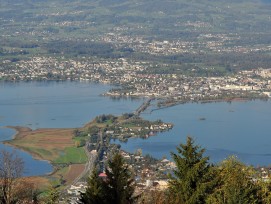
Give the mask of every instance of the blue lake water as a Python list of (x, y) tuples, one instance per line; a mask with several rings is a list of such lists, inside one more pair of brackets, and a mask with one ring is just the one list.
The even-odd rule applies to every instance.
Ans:
[[(25, 168), (24, 173), (25, 176), (30, 176), (46, 174), (51, 172), (52, 171), (52, 167), (48, 162), (44, 161), (35, 160), (32, 156), (25, 152), (17, 150), (9, 146), (3, 145), (5, 144), (0, 143), (0, 150), (3, 150), (12, 152), (16, 154), (21, 158), (23, 159)], [(10, 140), (11, 136), (16, 132), (13, 130), (5, 128), (1, 128), (0, 131), (0, 141)]]
[[(235, 154), (244, 162), (248, 164), (259, 165), (271, 165), (271, 101), (262, 101), (258, 101), (225, 103), (226, 102), (202, 104), (191, 103), (172, 107), (155, 111), (150, 114), (147, 112), (156, 107), (151, 107), (141, 116), (150, 120), (161, 119), (166, 122), (172, 122), (175, 126), (171, 131), (163, 133), (145, 140), (139, 139), (130, 139), (127, 144), (121, 144), (123, 149), (133, 152), (140, 147), (145, 155), (149, 153), (158, 158), (166, 157), (170, 159), (170, 152), (175, 150), (176, 146), (181, 142), (185, 142), (186, 136), (190, 135), (195, 138), (196, 143), (207, 149), (206, 154), (210, 156), (211, 160), (215, 162), (225, 159), (228, 155)], [(53, 128), (80, 127), (98, 115), (111, 113), (119, 115), (127, 112), (131, 112), (141, 105), (143, 99), (132, 100), (128, 99), (124, 99), (114, 100), (100, 95), (111, 88), (111, 86), (90, 83), (68, 82), (32, 82), (30, 83), (0, 83), (0, 127), (11, 125), (27, 126), (33, 129), (42, 128)], [(26, 169), (25, 175), (38, 175), (49, 173), (52, 169), (51, 165), (47, 162), (34, 160), (30, 155), (19, 150), (18, 153), (24, 160)], [(5, 128), (0, 128), (0, 141), (11, 139), (15, 131)], [(7, 149), (13, 152), (13, 148), (0, 144), (0, 149)], [(203, 117), (207, 120), (198, 120)]]
[(269, 4), (271, 3), (271, 0), (260, 0), (264, 3)]
[[(100, 95), (111, 88), (111, 86), (91, 83), (67, 82), (23, 82), (19, 83), (0, 83), (0, 127), (9, 126), (16, 126), (16, 125), (29, 127), (33, 129), (42, 128), (55, 128), (80, 127), (91, 120), (97, 115), (110, 113), (119, 115), (127, 112), (131, 112), (137, 108), (142, 103), (142, 99), (133, 100), (125, 99), (114, 100)], [(25, 163), (25, 175), (40, 175), (48, 173), (52, 171), (52, 167), (48, 162), (35, 160), (34, 158), (27, 153), (17, 150), (17, 154), (23, 158)], [(0, 141), (3, 141), (11, 139), (15, 132), (12, 130), (4, 128), (0, 128)], [(5, 149), (10, 151), (14, 151), (14, 148), (0, 144), (0, 150)]]
[[(170, 159), (170, 152), (175, 151), (177, 144), (185, 142), (188, 135), (192, 136), (195, 140), (196, 144), (200, 145), (206, 149), (206, 155), (210, 156), (211, 162), (218, 162), (233, 154), (237, 155), (240, 160), (247, 164), (258, 165), (271, 165), (271, 101), (257, 101), (240, 102), (226, 103), (227, 102), (200, 104), (192, 103), (172, 107), (155, 111), (150, 114), (142, 114), (144, 118), (151, 120), (161, 119), (166, 122), (172, 122), (176, 126), (170, 131), (159, 134), (146, 140), (140, 139), (130, 139), (127, 144), (121, 143), (122, 148), (133, 153), (136, 149), (141, 148), (144, 155), (148, 153), (158, 158), (166, 157)], [(200, 118), (205, 118), (205, 120), (200, 120)]]

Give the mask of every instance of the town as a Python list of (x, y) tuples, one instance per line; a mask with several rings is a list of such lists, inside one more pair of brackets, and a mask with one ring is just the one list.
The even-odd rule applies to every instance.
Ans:
[(147, 154), (144, 157), (141, 149), (137, 149), (134, 153), (129, 153), (121, 150), (121, 145), (113, 143), (116, 139), (123, 142), (127, 141), (127, 138), (147, 138), (160, 132), (169, 131), (173, 126), (172, 124), (163, 122), (159, 120), (153, 122), (144, 120), (131, 113), (130, 114), (126, 113), (118, 117), (111, 115), (102, 115), (97, 117), (82, 129), (77, 129), (73, 132), (76, 139), (80, 138), (85, 141), (80, 145), (85, 145), (87, 149), (89, 159), (86, 165), (86, 169), (69, 187), (63, 194), (65, 198), (63, 202), (67, 202), (67, 197), (70, 203), (76, 203), (82, 192), (85, 192), (87, 184), (85, 181), (89, 174), (91, 169), (95, 167), (102, 173), (98, 174), (101, 178), (106, 177), (105, 171), (105, 167), (109, 160), (116, 152), (120, 152), (122, 156), (133, 171), (135, 178), (137, 195), (146, 190), (164, 190), (167, 186), (167, 173), (171, 172), (175, 167), (175, 164), (171, 161), (165, 158), (159, 160)]
[(251, 70), (245, 70), (228, 76), (214, 77), (191, 76), (174, 74), (162, 74), (148, 73), (148, 68), (156, 66), (149, 62), (139, 61), (134, 61), (123, 58), (115, 60), (100, 59), (99, 61), (91, 59), (84, 58), (80, 61), (71, 59), (47, 57), (34, 57), (30, 60), (24, 60), (17, 62), (14, 69), (8, 66), (10, 62), (5, 62), (8, 68), (0, 72), (0, 77), (2, 80), (17, 81), (39, 81), (56, 80), (61, 81), (65, 80), (95, 82), (121, 86), (113, 88), (103, 95), (113, 97), (146, 97), (159, 99), (158, 106), (165, 106), (188, 102), (229, 100), (236, 99), (248, 99), (259, 98), (266, 99), (271, 96), (271, 69), (265, 69), (259, 68)]
[[(13, 139), (5, 143), (34, 155), (37, 159), (49, 161), (54, 168), (51, 174), (41, 176), (41, 184), (47, 185), (51, 182), (54, 190), (59, 193), (60, 203), (76, 203), (88, 187), (87, 181), (93, 170), (97, 169), (99, 177), (106, 181), (106, 170), (114, 154), (120, 153), (132, 172), (135, 182), (135, 196), (148, 192), (154, 197), (152, 192), (162, 192), (170, 186), (170, 174), (178, 168), (178, 163), (172, 158), (155, 158), (139, 148), (132, 152), (123, 151), (121, 145), (131, 139), (148, 139), (171, 130), (174, 124), (160, 120), (150, 121), (140, 117), (143, 112), (150, 113), (158, 109), (186, 103), (201, 103), (243, 101), (258, 99), (267, 101), (271, 96), (271, 67), (270, 62), (271, 42), (270, 31), (271, 27), (270, 4), (263, 4), (264, 0), (246, 2), (242, 1), (144, 1), (111, 1), (107, 0), (89, 1), (19, 1), (5, 0), (1, 2), (0, 17), (0, 84), (23, 83), (77, 82), (105, 84), (108, 89), (100, 96), (115, 99), (126, 98), (130, 99), (137, 98), (144, 99), (141, 105), (132, 112), (117, 116), (113, 115), (92, 115), (93, 120), (82, 127), (71, 128), (35, 129), (28, 127), (12, 127), (17, 133)], [(199, 170), (216, 166), (220, 176), (216, 178), (206, 174), (209, 179), (220, 180), (216, 186), (216, 196), (224, 200), (220, 202), (214, 199), (212, 203), (271, 203), (270, 167), (247, 167), (239, 164), (236, 158), (230, 157), (226, 161), (228, 166), (223, 166), (223, 161), (217, 165), (206, 162)], [(183, 197), (194, 198), (187, 194), (194, 185), (196, 193), (208, 188), (200, 188), (203, 176), (201, 171), (198, 176), (194, 176), (188, 182), (198, 179), (199, 183), (184, 186)], [(198, 122), (208, 122), (205, 115), (196, 116)], [(255, 201), (241, 199), (256, 196), (263, 198)], [(242, 197), (232, 202), (233, 193), (237, 188), (236, 195)], [(193, 170), (185, 169), (190, 178)], [(260, 184), (257, 189), (251, 188), (252, 184)], [(6, 116), (0, 116), (1, 122), (5, 120)], [(255, 138), (262, 140), (267, 144), (266, 138)], [(197, 200), (189, 203), (202, 203)], [(267, 150), (263, 156), (270, 155)], [(179, 174), (181, 180), (186, 176)], [(234, 175), (234, 170), (241, 174)], [(228, 113), (235, 111), (226, 109)], [(241, 143), (247, 142), (245, 137)], [(226, 201), (226, 193), (230, 199)], [(255, 127), (257, 131), (263, 128)], [(257, 148), (251, 144), (251, 149)], [(231, 191), (226, 191), (229, 186)]]

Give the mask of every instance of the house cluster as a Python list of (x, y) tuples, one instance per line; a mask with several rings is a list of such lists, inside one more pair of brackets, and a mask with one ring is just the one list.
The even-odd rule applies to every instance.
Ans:
[[(140, 149), (134, 153), (130, 153), (120, 150), (120, 153), (134, 173), (136, 186), (135, 193), (138, 195), (146, 191), (150, 191), (154, 190), (157, 191), (164, 190), (168, 188), (168, 178), (167, 174), (172, 172), (176, 167), (175, 163), (165, 158), (158, 160), (148, 156), (143, 156)], [(81, 181), (72, 185), (66, 190), (65, 195), (65, 199), (59, 203), (64, 203), (68, 202), (74, 204), (78, 203), (81, 193), (85, 193), (87, 186), (87, 182)], [(259, 167), (254, 169), (257, 171), (253, 179), (256, 183), (259, 179), (266, 182), (270, 182), (270, 174), (271, 170), (267, 167)], [(98, 176), (106, 181), (107, 176), (105, 172), (100, 172)], [(106, 155), (113, 155), (114, 149), (108, 149)], [(110, 156), (105, 156), (103, 161), (105, 164)]]
[[(0, 68), (0, 79), (15, 80), (69, 80), (92, 81), (96, 82), (122, 85), (123, 88), (113, 89), (105, 94), (116, 97), (124, 96), (145, 97), (168, 99), (181, 102), (204, 100), (213, 100), (238, 97), (270, 97), (271, 89), (271, 69), (262, 69), (260, 68), (249, 71), (242, 71), (233, 76), (221, 77), (196, 77), (173, 74), (148, 74), (149, 67), (157, 66), (148, 62), (133, 61), (123, 58), (113, 60), (103, 59), (95, 60), (91, 58), (83, 58), (79, 60), (49, 57), (34, 57), (29, 60), (22, 60), (16, 63), (15, 67), (4, 66)], [(5, 65), (10, 63), (5, 61)]]
[[(136, 185), (136, 193), (139, 194), (146, 190), (165, 190), (168, 186), (168, 180), (167, 173), (171, 172), (176, 167), (175, 163), (166, 159), (158, 160), (153, 158), (149, 156), (143, 156), (140, 149), (134, 153), (130, 153), (120, 150), (120, 152), (125, 161), (129, 166), (130, 169), (134, 172), (134, 176)], [(86, 192), (87, 186), (87, 181), (80, 181), (71, 185), (67, 188), (63, 195), (63, 202), (59, 203), (64, 203), (68, 201), (70, 203), (78, 203), (81, 193)], [(102, 160), (98, 162), (101, 163), (106, 164), (110, 156), (114, 155), (116, 149), (112, 148), (108, 148), (105, 153)], [(98, 176), (105, 181), (107, 176), (105, 172), (103, 167)]]
[(166, 55), (184, 53), (191, 53), (196, 52), (195, 50), (197, 42), (193, 42), (178, 40), (161, 40), (163, 41), (146, 39), (142, 36), (138, 36), (140, 35), (135, 36), (127, 35), (123, 34), (123, 29), (117, 29), (119, 30), (114, 30), (114, 32), (107, 33), (103, 36), (102, 36), (100, 40), (107, 43), (112, 43), (118, 47), (119, 46), (126, 46), (130, 48), (131, 50), (143, 53), (148, 53), (154, 55)]
[(271, 69), (257, 69), (250, 71), (242, 71), (235, 76), (221, 77), (191, 77), (182, 75), (170, 74), (144, 74), (124, 75), (120, 82), (122, 84), (128, 84), (134, 89), (112, 90), (106, 94), (108, 95), (113, 96), (121, 96), (152, 97), (160, 99), (168, 99), (181, 102), (194, 101), (214, 100), (239, 97), (249, 98), (254, 97), (270, 97), (271, 89)]
[[(167, 40), (163, 39), (162, 40), (152, 39), (147, 38), (142, 35), (127, 35), (127, 33), (133, 33), (133, 29), (139, 30), (144, 29), (140, 26), (136, 28), (124, 26), (120, 26), (115, 28), (114, 28), (109, 32), (99, 37), (100, 41), (113, 44), (117, 47), (124, 46), (129, 48), (132, 50), (143, 53), (148, 53), (154, 55), (170, 55), (184, 53), (197, 53), (201, 52), (205, 53), (210, 51), (214, 53), (246, 53), (267, 52), (271, 51), (271, 46), (262, 44), (256, 45), (246, 44), (248, 45), (236, 45), (235, 47), (233, 42), (240, 40), (241, 36), (236, 33), (229, 33), (225, 34), (221, 33), (218, 34), (208, 33), (205, 32), (197, 37), (197, 40), (194, 39), (190, 41), (184, 40), (177, 37), (174, 39)], [(213, 26), (210, 23), (201, 21), (188, 21), (186, 22), (178, 22), (173, 25), (176, 27), (182, 27), (188, 30), (194, 31), (195, 30), (204, 30), (209, 29)]]
[(77, 183), (70, 186), (69, 187), (67, 190), (68, 191), (63, 193), (67, 196), (61, 200), (60, 201), (59, 203), (67, 203), (67, 199), (70, 204), (75, 204), (80, 203), (77, 201), (79, 201), (81, 194), (86, 192), (87, 187), (87, 183), (85, 182), (77, 182)]
[(271, 181), (270, 179), (271, 171), (270, 167), (259, 167), (254, 170), (256, 170), (256, 174), (257, 174), (254, 179), (256, 181), (260, 179), (261, 180), (265, 182), (269, 182)]
[(173, 126), (174, 125), (170, 123), (166, 123), (156, 124), (154, 123), (149, 126), (144, 124), (136, 126), (129, 127), (119, 126), (119, 125), (112, 127), (108, 128), (111, 129), (106, 131), (106, 135), (109, 135), (113, 138), (117, 138), (122, 141), (125, 140), (126, 140), (131, 137), (135, 138), (138, 137), (143, 138), (147, 138), (151, 136), (153, 136), (160, 132), (166, 131), (172, 128)]
[(159, 160), (145, 156), (145, 157), (140, 154), (143, 153), (139, 150), (134, 153), (134, 154), (126, 152), (121, 150), (121, 154), (135, 174), (136, 190), (138, 192), (142, 192), (147, 189), (152, 190), (150, 189), (163, 190), (168, 187), (168, 180), (167, 173), (172, 172), (172, 170), (176, 168), (176, 167), (175, 163), (166, 159)]
[(29, 60), (21, 60), (15, 63), (8, 60), (4, 60), (0, 66), (0, 79), (12, 81), (21, 81), (44, 80), (60, 80), (93, 81), (97, 82), (106, 83), (119, 84), (118, 80), (122, 77), (124, 73), (133, 73), (139, 71), (143, 71), (146, 67), (146, 63), (142, 62), (127, 60), (123, 58), (114, 60), (106, 60), (101, 59), (97, 60), (90, 58), (81, 58), (80, 60), (60, 58), (50, 57), (34, 57)]

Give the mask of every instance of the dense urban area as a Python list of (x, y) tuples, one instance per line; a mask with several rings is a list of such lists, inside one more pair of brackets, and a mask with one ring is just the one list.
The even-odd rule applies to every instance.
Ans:
[[(253, 0), (247, 2), (238, 0), (226, 1), (209, 0), (204, 2), (183, 0), (169, 1), (136, 0), (132, 1), (120, 0), (115, 1), (105, 0), (90, 1), (82, 0), (75, 1), (65, 0), (56, 1), (50, 0), (41, 1), (27, 0), (2, 0), (0, 4), (0, 83), (11, 83), (41, 81), (77, 81), (95, 83), (110, 84), (114, 88), (102, 94), (106, 97), (144, 98), (143, 104), (131, 113), (126, 113), (120, 116), (108, 115), (100, 115), (83, 127), (64, 130), (52, 130), (61, 140), (69, 134), (70, 153), (58, 150), (54, 147), (41, 147), (38, 142), (45, 141), (52, 133), (50, 129), (42, 132), (21, 127), (9, 127), (17, 130), (17, 137), (7, 143), (31, 153), (41, 159), (50, 161), (54, 166), (54, 173), (43, 176), (53, 184), (49, 193), (39, 192), (42, 198), (48, 196), (53, 200), (46, 203), (78, 203), (83, 194), (87, 195), (91, 182), (90, 175), (95, 175), (106, 183), (110, 181), (108, 167), (117, 152), (132, 172), (134, 188), (132, 194), (137, 203), (236, 203), (271, 203), (270, 167), (248, 167), (242, 164), (235, 158), (229, 158), (213, 169), (201, 150), (188, 137), (187, 144), (180, 144), (179, 157), (172, 153), (173, 158), (155, 158), (150, 155), (144, 155), (140, 149), (133, 153), (123, 151), (120, 145), (111, 141), (127, 142), (129, 138), (140, 138), (147, 139), (165, 131), (170, 131), (174, 125), (160, 120), (152, 121), (143, 120), (140, 116), (154, 100), (157, 109), (189, 102), (199, 102), (204, 103), (221, 101), (250, 100), (254, 99), (267, 100), (271, 97), (271, 18), (269, 1)], [(183, 177), (196, 186), (181, 189), (186, 199), (180, 198), (175, 188), (179, 187), (174, 178)], [(11, 198), (0, 190), (0, 203), (14, 203)], [(186, 165), (190, 166), (196, 173), (194, 180), (183, 172), (191, 172)], [(190, 162), (189, 153), (196, 157), (194, 164), (185, 164)], [(75, 174), (67, 176), (66, 170), (77, 169)], [(43, 138), (39, 141), (28, 139), (36, 135)], [(232, 185), (233, 191), (227, 188), (227, 182)], [(170, 199), (167, 194), (168, 190), (174, 196)], [(214, 176), (214, 184), (209, 179), (210, 175)], [(61, 153), (62, 161), (55, 157)], [(65, 154), (75, 154), (69, 159)], [(201, 166), (202, 170), (196, 169), (197, 164)], [(185, 147), (193, 148), (190, 153)], [(231, 180), (230, 176), (236, 179), (236, 183)], [(126, 199), (123, 203), (133, 203)], [(201, 186), (209, 182), (208, 187)], [(204, 193), (211, 196), (205, 198)]]

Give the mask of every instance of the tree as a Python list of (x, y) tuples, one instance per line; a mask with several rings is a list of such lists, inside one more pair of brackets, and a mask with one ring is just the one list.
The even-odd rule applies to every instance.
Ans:
[(9, 204), (14, 203), (19, 199), (20, 193), (18, 192), (18, 188), (17, 188), (20, 183), (20, 177), (22, 176), (24, 168), (24, 164), (22, 159), (18, 157), (16, 153), (14, 152), (10, 152), (3, 150), (0, 153), (0, 180), (1, 178), (0, 185), (0, 195), (1, 203)]
[(202, 155), (206, 151), (197, 145), (194, 145), (194, 141), (191, 137), (187, 137), (186, 144), (180, 144), (177, 148), (178, 154), (174, 153), (171, 153), (173, 159), (176, 164), (176, 169), (173, 171), (174, 175), (170, 175), (169, 184), (169, 191), (172, 196), (172, 201), (175, 203), (196, 204), (205, 203), (206, 197), (211, 191), (213, 187), (213, 183), (212, 179), (211, 168), (208, 162), (209, 158)]
[(253, 169), (241, 163), (235, 156), (232, 156), (222, 162), (218, 167), (218, 172), (219, 184), (216, 188), (214, 192), (208, 199), (208, 203), (234, 204), (253, 203), (260, 203), (257, 197), (258, 189), (257, 185), (252, 181), (252, 177), (255, 173)]
[(85, 193), (82, 194), (80, 200), (82, 203), (89, 204), (99, 204), (106, 203), (105, 200), (105, 195), (104, 186), (105, 184), (103, 180), (99, 177), (97, 169), (95, 169), (92, 171), (92, 175), (89, 177), (87, 182), (88, 186)]
[(169, 196), (166, 191), (154, 190), (153, 189), (151, 190), (146, 189), (140, 196), (136, 203), (139, 204), (167, 204), (169, 200)]
[(78, 147), (76, 148), (80, 147), (80, 141), (76, 140), (75, 143), (75, 147)]
[(98, 178), (98, 174), (96, 169), (92, 174), (88, 181), (88, 187), (86, 193), (82, 195), (81, 200), (82, 203), (91, 204), (104, 203), (108, 204), (110, 203), (123, 204), (127, 204), (132, 203), (135, 199), (134, 195), (135, 185), (133, 174), (124, 160), (121, 155), (117, 152), (109, 162), (105, 172), (106, 176), (105, 180)]
[(108, 168), (106, 168), (106, 172), (107, 178), (105, 189), (107, 194), (107, 200), (112, 202), (111, 203), (125, 204), (132, 203), (134, 199), (133, 195), (135, 188), (135, 184), (133, 176), (133, 174), (126, 163), (124, 161), (123, 157), (118, 153), (113, 156), (113, 158), (108, 163)]
[(58, 190), (55, 187), (51, 186), (48, 190), (46, 194), (47, 194), (45, 198), (45, 199), (44, 203), (49, 204), (54, 204), (58, 203), (60, 194)]
[(73, 131), (74, 137), (79, 137), (80, 135), (80, 133), (79, 129), (76, 129)]
[(259, 190), (258, 195), (261, 200), (261, 203), (259, 200), (258, 203), (265, 204), (270, 204), (271, 202), (271, 185), (270, 181), (266, 182), (268, 181), (259, 180), (257, 183), (258, 187), (259, 185)]

